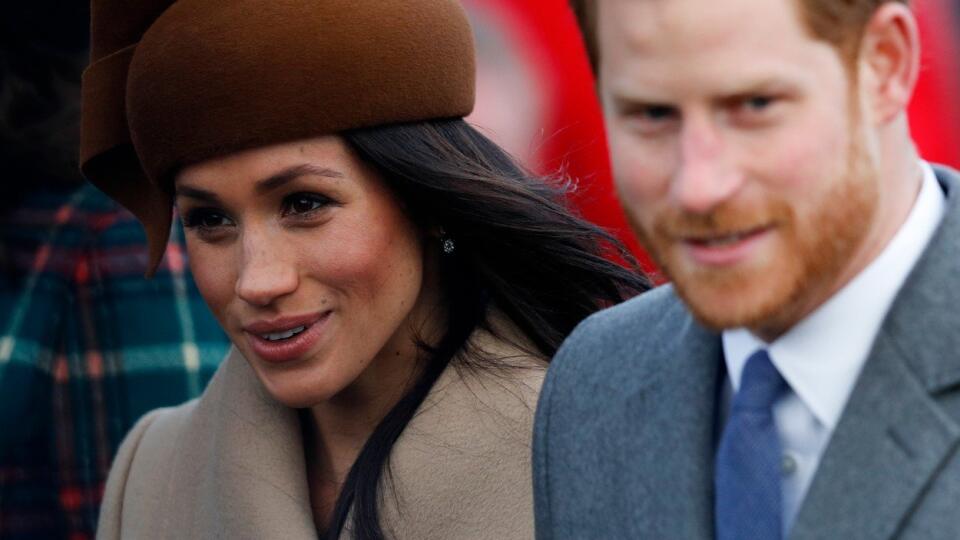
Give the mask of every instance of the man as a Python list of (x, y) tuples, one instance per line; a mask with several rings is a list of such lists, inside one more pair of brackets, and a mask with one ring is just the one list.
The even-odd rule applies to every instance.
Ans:
[(905, 0), (598, 0), (583, 10), (588, 35), (597, 36), (597, 66), (618, 190), (636, 232), (672, 283), (586, 320), (568, 340), (553, 362), (539, 405), (533, 454), (538, 538), (795, 538), (960, 538), (960, 358), (960, 286), (960, 176), (920, 161), (910, 137), (905, 111), (920, 68), (916, 20)]

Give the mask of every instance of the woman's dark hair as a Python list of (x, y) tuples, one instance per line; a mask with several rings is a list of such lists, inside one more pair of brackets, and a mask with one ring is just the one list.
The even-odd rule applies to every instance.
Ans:
[[(587, 315), (649, 289), (649, 283), (625, 248), (610, 234), (571, 213), (564, 202), (569, 183), (536, 177), (524, 171), (501, 149), (461, 119), (451, 119), (360, 129), (347, 132), (344, 138), (362, 160), (373, 166), (397, 195), (413, 220), (425, 231), (441, 227), (456, 243), (454, 254), (440, 257), (440, 281), (447, 308), (447, 328), (439, 343), (431, 347), (423, 346), (425, 365), (417, 381), (374, 429), (348, 474), (337, 501), (326, 538), (338, 538), (351, 514), (350, 533), (358, 540), (385, 539), (379, 519), (380, 485), (393, 445), (452, 358), (468, 346), (468, 339), (477, 327), (488, 327), (488, 309), (492, 304), (522, 331), (541, 355), (551, 358), (567, 334)], [(626, 267), (611, 261), (614, 257), (626, 262)]]

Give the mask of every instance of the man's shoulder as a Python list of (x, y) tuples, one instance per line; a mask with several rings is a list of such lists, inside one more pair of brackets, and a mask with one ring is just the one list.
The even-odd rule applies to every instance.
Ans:
[(671, 334), (682, 325), (689, 315), (686, 307), (678, 297), (672, 285), (664, 285), (616, 306), (598, 312), (584, 320), (564, 342), (562, 350), (566, 355), (617, 355), (634, 352), (636, 348), (658, 340), (665, 334)]
[(673, 314), (680, 315), (672, 312), (679, 310), (686, 314), (686, 308), (676, 293), (672, 284), (665, 284), (617, 305), (600, 311), (587, 318), (580, 326), (598, 329), (607, 328), (613, 330), (631, 327), (638, 322), (652, 324), (663, 320), (665, 316)]
[(548, 379), (574, 381), (579, 385), (588, 384), (598, 384), (605, 387), (618, 380), (616, 387), (622, 388), (626, 378), (641, 377), (647, 366), (658, 362), (655, 351), (659, 350), (663, 341), (673, 339), (689, 319), (689, 313), (671, 285), (664, 285), (623, 303), (596, 313), (583, 321), (565, 341), (552, 361), (548, 374)]

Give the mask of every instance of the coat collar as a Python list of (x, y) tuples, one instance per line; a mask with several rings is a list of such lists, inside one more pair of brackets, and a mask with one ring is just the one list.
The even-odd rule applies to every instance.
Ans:
[(296, 410), (278, 404), (264, 389), (247, 361), (236, 348), (232, 348), (222, 368), (222, 377), (212, 380), (196, 417), (208, 420), (213, 443), (207, 456), (209, 469), (213, 471), (211, 480), (202, 484), (205, 492), (198, 495), (214, 502), (216, 515), (231, 516), (230, 520), (218, 524), (211, 537), (239, 538), (248, 537), (266, 538), (275, 536), (282, 529), (286, 538), (309, 539), (317, 537), (310, 504), (301, 431)]
[(960, 336), (957, 332), (957, 307), (960, 303), (960, 288), (951, 286), (960, 275), (960, 173), (943, 168), (936, 168), (938, 180), (946, 195), (947, 205), (943, 221), (899, 294), (883, 327), (882, 333), (888, 335), (899, 347), (903, 353), (902, 357), (911, 371), (929, 393), (935, 393), (960, 382), (960, 362), (952, 360), (954, 353), (960, 349)]
[(936, 175), (947, 196), (947, 207), (943, 222), (897, 297), (877, 337), (872, 350), (823, 457), (790, 536), (795, 539), (850, 536), (855, 537), (892, 538), (918, 498), (945, 458), (954, 452), (960, 439), (960, 426), (942, 410), (932, 395), (960, 383), (960, 362), (956, 362), (956, 351), (960, 349), (960, 336), (956, 331), (956, 306), (960, 304), (960, 289), (950, 285), (960, 274), (960, 181), (955, 173), (940, 168)]
[[(445, 370), (393, 448), (391, 459), (393, 488), (384, 489), (383, 520), (399, 537), (416, 537), (403, 534), (407, 523), (402, 515), (422, 515), (423, 508), (446, 503), (476, 511), (493, 500), (516, 496), (530, 498), (528, 454), (533, 410), (546, 364), (487, 332), (479, 329), (471, 338), (472, 351), (515, 367), (507, 375), (457, 369), (454, 364)], [(297, 411), (277, 403), (264, 389), (246, 359), (233, 347), (215, 378), (211, 382), (192, 419), (197, 430), (210, 440), (204, 463), (180, 463), (180, 470), (196, 470), (196, 494), (188, 497), (193, 501), (203, 501), (203, 513), (217, 517), (206, 522), (217, 530), (195, 531), (203, 537), (277, 537), (307, 539), (318, 537), (311, 512), (301, 431)], [(511, 491), (509, 482), (494, 482), (493, 488), (507, 491), (495, 494), (468, 489), (462, 484), (434, 483), (423, 478), (465, 478), (511, 467), (517, 463), (527, 468), (512, 475), (519, 478)], [(513, 509), (515, 526), (532, 529), (532, 501), (527, 501), (525, 509)], [(451, 523), (453, 535), (459, 534), (458, 523)], [(399, 494), (404, 501), (392, 499)], [(488, 522), (498, 516), (486, 516)]]

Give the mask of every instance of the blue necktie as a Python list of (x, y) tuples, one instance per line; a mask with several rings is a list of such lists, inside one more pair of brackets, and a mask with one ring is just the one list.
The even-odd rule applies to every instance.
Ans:
[(716, 498), (715, 503), (716, 540), (777, 540), (781, 538), (782, 503), (781, 478), (782, 450), (773, 416), (773, 405), (788, 386), (764, 350), (759, 350), (748, 359), (742, 377), (740, 387), (734, 397), (729, 418), (723, 432), (716, 458), (715, 477)]

